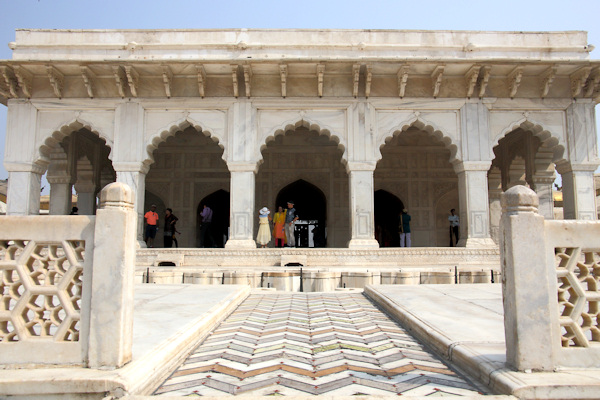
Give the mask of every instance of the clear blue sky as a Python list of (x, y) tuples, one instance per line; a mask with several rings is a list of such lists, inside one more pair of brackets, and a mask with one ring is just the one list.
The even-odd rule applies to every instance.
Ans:
[[(600, 59), (600, 0), (453, 0), (430, 0), (426, 1), (404, 0), (333, 0), (303, 0), (299, 1), (273, 0), (234, 1), (222, 0), (173, 0), (167, 1), (133, 0), (0, 0), (0, 59), (9, 59), (12, 55), (7, 43), (15, 39), (14, 31), (18, 28), (93, 29), (127, 29), (210, 28), (323, 28), (465, 30), (532, 31), (588, 30), (588, 42), (596, 46), (596, 50), (591, 53), (591, 58)], [(4, 148), (6, 124), (6, 107), (0, 105), (0, 160), (4, 160)], [(0, 180), (8, 176), (0, 162)]]

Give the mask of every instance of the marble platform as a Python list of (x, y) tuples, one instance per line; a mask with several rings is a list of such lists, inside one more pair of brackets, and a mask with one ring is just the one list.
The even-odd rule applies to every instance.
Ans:
[(489, 387), (495, 393), (509, 394), (522, 399), (600, 399), (600, 369), (560, 369), (555, 372), (535, 373), (527, 373), (515, 372), (506, 366), (502, 297), (501, 285), (479, 284), (477, 285), (434, 285), (404, 286), (394, 285), (368, 286), (365, 290), (365, 294), (378, 304), (418, 339), (433, 348), (437, 354), (443, 356), (455, 367)]
[(136, 285), (135, 292), (133, 354), (133, 361), (118, 370), (103, 370), (83, 368), (30, 368), (12, 369), (5, 367), (0, 372), (0, 398), (31, 399), (103, 399), (109, 394), (117, 398), (126, 393), (146, 394), (145, 389), (153, 387), (153, 382), (160, 383), (174, 370), (220, 321), (232, 312), (248, 295), (250, 291), (249, 287), (238, 285), (216, 286), (184, 285)]

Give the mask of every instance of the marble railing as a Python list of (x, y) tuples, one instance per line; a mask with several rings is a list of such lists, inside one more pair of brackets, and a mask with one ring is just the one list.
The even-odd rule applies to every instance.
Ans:
[(503, 274), (503, 292), (505, 315), (505, 328), (508, 363), (519, 370), (555, 370), (563, 367), (600, 368), (600, 222), (575, 220), (563, 221), (546, 220), (537, 213), (538, 197), (533, 191), (523, 186), (515, 186), (502, 195), (503, 210), (500, 246)]
[[(0, 365), (38, 365), (42, 364), (79, 365), (94, 367), (118, 367), (130, 359), (132, 320), (132, 307), (135, 252), (135, 233), (136, 220), (131, 189), (121, 183), (108, 185), (101, 193), (101, 207), (95, 216), (0, 216)], [(115, 282), (114, 276), (121, 277), (120, 282)]]

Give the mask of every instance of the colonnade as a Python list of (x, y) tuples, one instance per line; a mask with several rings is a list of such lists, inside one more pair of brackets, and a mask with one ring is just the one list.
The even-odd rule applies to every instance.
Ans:
[[(31, 137), (30, 154), (37, 154), (32, 161), (8, 155), (4, 165), (9, 173), (7, 213), (11, 215), (34, 215), (39, 213), (40, 183), (41, 177), (46, 171), (51, 188), (50, 214), (65, 214), (69, 210), (71, 186), (74, 185), (79, 195), (80, 214), (93, 214), (96, 194), (113, 179), (131, 186), (135, 196), (135, 210), (138, 216), (138, 239), (142, 244), (145, 182), (152, 161), (147, 152), (149, 141), (144, 139), (144, 109), (139, 103), (129, 102), (117, 105), (114, 117), (115, 136), (105, 144), (111, 150), (110, 159), (114, 176), (93, 156), (70, 166), (68, 158), (56, 139), (42, 138), (44, 152), (40, 152), (40, 140), (32, 137), (33, 132), (37, 132), (34, 106), (25, 101), (16, 101), (9, 104), (8, 142), (7, 154), (15, 149), (14, 139)], [(460, 147), (454, 150), (451, 162), (457, 175), (461, 226), (461, 239), (458, 246), (473, 247), (485, 247), (494, 245), (492, 238), (494, 224), (490, 220), (490, 208), (498, 208), (499, 195), (503, 189), (501, 179), (493, 165), (487, 108), (480, 102), (466, 104), (460, 111)], [(255, 178), (260, 162), (255, 155), (260, 153), (258, 139), (253, 127), (255, 115), (250, 102), (239, 101), (229, 110), (228, 140), (223, 140), (224, 158), (230, 173), (230, 236), (225, 248), (244, 249), (256, 247), (253, 235), (255, 212)], [(347, 145), (344, 161), (349, 181), (350, 227), (351, 233), (348, 247), (354, 249), (370, 249), (380, 247), (375, 238), (374, 209), (374, 174), (377, 164), (377, 151), (373, 151), (374, 156), (358, 148), (367, 140), (374, 125), (367, 127), (369, 108), (363, 105), (352, 109), (361, 118), (347, 118), (350, 122), (357, 121), (344, 140)], [(565, 217), (571, 219), (596, 219), (595, 197), (593, 179), (596, 164), (585, 157), (578, 160), (567, 152), (555, 166), (563, 179)], [(551, 183), (548, 176), (535, 175), (534, 181), (543, 203), (540, 209), (544, 214), (549, 214), (551, 205)], [(415, 113), (414, 121), (421, 121), (419, 114)], [(71, 171), (77, 171), (77, 180), (71, 175)]]

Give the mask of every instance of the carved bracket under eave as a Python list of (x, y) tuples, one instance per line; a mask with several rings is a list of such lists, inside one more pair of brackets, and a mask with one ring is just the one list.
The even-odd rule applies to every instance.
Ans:
[(354, 64), (353, 67), (353, 97), (356, 98), (358, 97), (358, 92), (360, 76), (360, 69), (361, 65), (359, 64)]
[(139, 78), (139, 74), (132, 65), (128, 65), (126, 66), (125, 67), (125, 71), (130, 91), (133, 97), (138, 97), (137, 88), (138, 90)]
[(465, 75), (465, 80), (467, 87), (467, 98), (471, 98), (474, 92), (476, 84), (477, 84), (481, 67), (480, 65), (473, 65), (467, 72)]
[(236, 64), (232, 64), (231, 67), (232, 78), (233, 86), (233, 93), (235, 98), (239, 98), (238, 74), (238, 65)]
[(482, 71), (480, 71), (479, 86), (479, 96), (478, 96), (480, 99), (484, 97), (491, 75), (491, 66), (487, 65), (482, 67)]
[(515, 97), (521, 82), (523, 75), (523, 66), (516, 66), (507, 77), (507, 85), (509, 88), (509, 96), (511, 99)]
[(592, 68), (590, 67), (583, 67), (578, 70), (570, 75), (571, 87), (571, 94), (573, 98), (577, 97), (581, 92), (584, 87), (587, 80), (591, 72)]
[(96, 75), (92, 72), (90, 68), (86, 66), (81, 66), (80, 69), (83, 81), (87, 91), (88, 95), (90, 98), (94, 98), (95, 83), (96, 79)]
[(112, 68), (118, 93), (121, 98), (125, 98), (126, 96), (125, 90), (126, 80), (125, 73), (122, 67), (120, 66), (113, 66)]
[(405, 96), (405, 91), (407, 84), (409, 73), (410, 67), (407, 65), (403, 65), (399, 70), (397, 74), (398, 86), (399, 97), (402, 98)]
[(318, 64), (317, 67), (317, 72), (318, 88), (317, 86), (318, 92), (318, 96), (321, 97), (323, 96), (323, 87), (324, 77), (325, 65), (323, 64)]
[(281, 84), (281, 94), (284, 99), (287, 95), (287, 75), (288, 71), (287, 66), (288, 65), (283, 64), (279, 65)]
[(167, 65), (162, 65), (162, 78), (166, 96), (169, 98), (173, 95), (171, 93), (173, 74), (169, 66)]
[(25, 67), (15, 65), (14, 70), (18, 83), (24, 94), (28, 98), (32, 98), (32, 90), (33, 74), (24, 68)]
[(371, 88), (372, 76), (372, 65), (368, 64), (366, 65), (365, 74), (365, 97), (368, 98), (370, 97)]
[(595, 67), (592, 71), (589, 76), (589, 78), (586, 84), (584, 96), (587, 97), (593, 97), (594, 93), (597, 89), (600, 89), (599, 87), (600, 81), (600, 67)]
[(198, 89), (200, 97), (203, 98), (205, 97), (206, 77), (206, 74), (205, 69), (203, 65), (196, 65), (197, 77), (198, 85)]
[(8, 96), (6, 97), (17, 98), (18, 96), (17, 88), (18, 83), (13, 71), (10, 67), (6, 66), (0, 66), (0, 74), (1, 74), (8, 91)]
[(443, 80), (443, 76), (445, 67), (444, 65), (438, 65), (434, 70), (431, 75), (433, 90), (433, 97), (436, 98), (438, 97), (441, 86)]
[(554, 80), (556, 75), (557, 70), (557, 66), (550, 66), (541, 76), (542, 80), (541, 97), (544, 98), (548, 95), (549, 91)]
[(243, 71), (244, 77), (245, 89), (246, 97), (249, 98), (251, 97), (251, 86), (252, 72), (251, 65), (247, 64), (243, 66)]
[(53, 89), (54, 93), (59, 99), (63, 97), (64, 75), (53, 66), (47, 65), (46, 69), (50, 83)]

